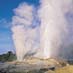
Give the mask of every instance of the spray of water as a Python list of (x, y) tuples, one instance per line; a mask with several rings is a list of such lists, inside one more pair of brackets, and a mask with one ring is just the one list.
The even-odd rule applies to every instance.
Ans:
[[(12, 17), (12, 25), (13, 39), (15, 46), (16, 50), (17, 60), (21, 61), (22, 60), (23, 60), (25, 55), (30, 51), (31, 53), (31, 48), (32, 48), (34, 44), (33, 45), (34, 42), (35, 37), (36, 39), (35, 35), (36, 37), (35, 31), (36, 33), (37, 27), (36, 29), (32, 29), (31, 27), (33, 20), (34, 16), (32, 15), (34, 14), (33, 11), (34, 7), (25, 3), (21, 3), (16, 9), (14, 9), (15, 16)], [(34, 52), (34, 49), (33, 50)]]
[(40, 4), (41, 4), (40, 8), (38, 12), (40, 20), (41, 20), (40, 35), (40, 45), (41, 43), (40, 47), (41, 47), (39, 55), (40, 55), (40, 57), (45, 59), (46, 58), (50, 58), (52, 55), (55, 56), (57, 55), (59, 50), (63, 44), (63, 43), (65, 40), (68, 32), (67, 23), (65, 16), (65, 12), (69, 11), (68, 10), (68, 7), (67, 7), (71, 2), (73, 0), (40, 0)]
[[(29, 5), (25, 3), (20, 4), (16, 9), (14, 9), (15, 16), (12, 17), (12, 25), (13, 39), (16, 49), (17, 60), (21, 61), (22, 60), (24, 59), (24, 56), (29, 55), (30, 57), (31, 53), (34, 57), (35, 56), (39, 58), (43, 58), (44, 59), (49, 58), (53, 56), (57, 56), (60, 50), (58, 50), (62, 48), (60, 47), (65, 45), (64, 43), (66, 38), (68, 34), (68, 27), (67, 27), (68, 25), (65, 17), (65, 13), (69, 11), (67, 10), (70, 9), (69, 6), (72, 2), (72, 0), (40, 0), (40, 6), (38, 10), (38, 15), (36, 16), (33, 11), (35, 11), (34, 6), (30, 5)], [(39, 27), (33, 28), (32, 29), (32, 24), (36, 24), (37, 26), (37, 22), (35, 22), (34, 18), (35, 20), (34, 15), (35, 17), (39, 16), (38, 20), (39, 18), (41, 22), (40, 27), (40, 38), (38, 34), (39, 34)], [(40, 39), (40, 47), (39, 47), (38, 43), (39, 45), (39, 37)]]

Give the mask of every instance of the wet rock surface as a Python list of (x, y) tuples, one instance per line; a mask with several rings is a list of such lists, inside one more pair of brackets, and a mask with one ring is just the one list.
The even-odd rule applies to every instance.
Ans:
[(16, 61), (10, 62), (0, 63), (0, 73), (52, 73), (59, 68), (62, 68), (63, 66), (64, 65), (60, 64), (60, 62), (54, 59), (50, 59), (42, 60), (44, 59), (39, 59), (33, 58), (35, 59), (30, 58), (32, 59), (28, 59), (24, 61), (20, 62)]

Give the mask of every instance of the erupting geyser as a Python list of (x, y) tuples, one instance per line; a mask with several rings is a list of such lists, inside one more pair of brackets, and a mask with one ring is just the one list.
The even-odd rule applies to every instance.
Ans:
[(64, 15), (64, 11), (63, 13), (62, 7), (63, 1), (61, 0), (40, 0), (41, 5), (39, 11), (38, 10), (40, 21), (41, 19), (40, 33), (40, 48), (41, 46), (40, 53), (41, 57), (45, 59), (46, 58), (50, 58), (53, 54), (55, 56), (58, 51), (58, 50), (62, 44), (64, 39), (66, 35), (67, 30), (67, 26), (66, 21)]
[[(13, 26), (12, 28), (13, 34), (13, 38), (16, 49), (16, 52), (17, 58), (19, 61), (23, 60), (25, 55), (27, 54), (31, 55), (29, 53), (33, 52), (32, 53), (34, 54), (32, 54), (33, 56), (37, 56), (39, 58), (46, 59), (57, 55), (60, 48), (63, 44), (64, 40), (66, 37), (68, 32), (67, 23), (65, 16), (65, 12), (67, 11), (67, 8), (65, 8), (71, 0), (40, 0), (40, 5), (38, 10), (37, 11), (33, 8), (35, 7), (31, 5), (29, 5), (25, 3), (20, 4), (19, 7), (14, 10), (15, 14), (15, 16), (13, 16), (12, 21)], [(36, 28), (38, 27), (34, 27), (32, 30), (32, 24), (34, 24), (35, 20), (34, 16), (35, 17), (37, 18), (38, 20), (39, 18), (40, 24), (40, 26), (38, 26), (40, 29), (41, 30), (38, 33), (37, 35), (37, 30), (39, 30), (39, 29)], [(40, 32), (40, 37), (37, 37), (40, 38), (40, 42), (40, 46), (39, 48), (37, 44), (36, 47), (37, 47), (36, 50), (34, 49), (33, 48), (35, 42), (37, 42), (38, 38), (37, 40), (36, 37), (39, 33)], [(38, 18), (35, 16), (37, 15), (35, 14), (37, 13), (37, 14)], [(34, 14), (34, 10), (36, 12), (36, 13), (35, 13)]]
[(33, 33), (34, 31), (33, 32), (31, 28), (29, 30), (30, 25), (31, 26), (33, 19), (33, 8), (34, 10), (33, 6), (29, 5), (25, 3), (21, 3), (18, 7), (19, 8), (14, 9), (15, 17), (14, 15), (12, 19), (12, 23), (13, 27), (12, 25), (13, 39), (16, 50), (16, 54), (17, 58), (18, 61), (22, 61), (24, 58), (24, 57), (27, 53), (27, 51), (28, 53), (30, 49), (31, 49), (33, 41), (32, 38), (34, 35), (33, 36), (34, 32), (31, 36), (32, 31)]

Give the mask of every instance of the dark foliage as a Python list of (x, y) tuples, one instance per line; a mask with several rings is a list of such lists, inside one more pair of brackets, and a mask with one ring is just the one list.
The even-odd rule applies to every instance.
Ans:
[(12, 61), (16, 59), (15, 53), (14, 55), (10, 50), (9, 52), (8, 52), (5, 54), (0, 55), (0, 60), (1, 62)]

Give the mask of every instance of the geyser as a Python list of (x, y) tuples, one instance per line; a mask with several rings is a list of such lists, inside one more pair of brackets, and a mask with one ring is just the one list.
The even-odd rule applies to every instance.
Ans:
[(34, 9), (33, 6), (29, 5), (25, 3), (21, 3), (18, 7), (19, 8), (14, 9), (15, 16), (12, 17), (12, 25), (13, 39), (16, 50), (16, 54), (17, 58), (18, 61), (22, 61), (24, 58), (25, 54), (27, 54), (27, 53), (32, 47), (33, 41), (34, 40), (31, 38), (35, 36), (34, 32), (36, 31), (31, 29), (31, 27), (29, 30), (30, 25), (31, 26), (33, 19), (33, 13), (34, 15), (33, 10)]
[[(67, 32), (67, 25), (63, 10), (62, 9), (64, 8), (62, 8), (64, 4), (63, 0), (40, 0), (40, 4), (41, 4), (38, 12), (41, 23), (40, 30), (40, 49), (41, 47), (39, 54), (40, 56), (38, 57), (45, 58), (43, 59), (50, 58), (52, 55), (55, 56), (59, 53), (57, 53), (59, 48), (60, 48), (63, 43), (65, 38), (66, 38)], [(65, 0), (64, 1), (67, 2)]]
[[(13, 26), (12, 27), (13, 34), (13, 38), (16, 49), (17, 60), (21, 61), (22, 60), (23, 60), (25, 55), (28, 54), (29, 54), (29, 57), (31, 52), (33, 57), (34, 56), (40, 58), (45, 59), (49, 58), (53, 56), (57, 56), (58, 54), (58, 52), (61, 47), (65, 41), (65, 39), (67, 35), (68, 32), (67, 23), (65, 16), (65, 12), (67, 12), (67, 8), (68, 4), (70, 4), (72, 0), (40, 0), (40, 5), (38, 11), (37, 9), (37, 13), (36, 10), (35, 11), (34, 7), (35, 6), (29, 5), (25, 3), (20, 4), (19, 7), (14, 10), (15, 14), (15, 16), (13, 16), (12, 21)], [(38, 20), (39, 18), (40, 23), (41, 21), (40, 26), (33, 28), (32, 29), (32, 24), (34, 24), (34, 23), (37, 18)], [(39, 42), (41, 43), (38, 42), (38, 44), (40, 44), (40, 46), (36, 44), (34, 43), (38, 41), (41, 41)], [(40, 33), (40, 37), (39, 36), (38, 34)], [(36, 12), (37, 14), (38, 12), (37, 16), (36, 16)], [(38, 22), (35, 23), (37, 25)], [(40, 27), (40, 32), (39, 30)], [(36, 18), (35, 20), (35, 16)], [(38, 39), (40, 38), (40, 40)], [(38, 15), (38, 18), (37, 17)]]

